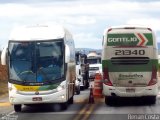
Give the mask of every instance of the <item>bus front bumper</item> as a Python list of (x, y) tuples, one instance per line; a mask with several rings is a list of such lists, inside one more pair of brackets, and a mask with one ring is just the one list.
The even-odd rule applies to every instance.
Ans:
[(63, 103), (67, 101), (67, 99), (66, 90), (64, 90), (50, 94), (36, 95), (28, 95), (24, 94), (26, 95), (15, 93), (9, 93), (9, 100), (11, 104), (38, 104), (45, 103), (43, 104), (48, 103)]
[(158, 88), (157, 84), (155, 85), (144, 87), (118, 87), (108, 86), (104, 84), (103, 85), (103, 92), (104, 96), (111, 96), (126, 97), (135, 97), (150, 96), (157, 96), (158, 92)]

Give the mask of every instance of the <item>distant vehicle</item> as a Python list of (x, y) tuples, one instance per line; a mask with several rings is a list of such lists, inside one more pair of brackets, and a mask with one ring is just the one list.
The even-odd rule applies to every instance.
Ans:
[(116, 99), (113, 98), (120, 97), (142, 97), (147, 98), (150, 102), (154, 104), (156, 101), (156, 96), (158, 92), (157, 74), (158, 64), (158, 55), (155, 35), (151, 28), (144, 27), (138, 26), (122, 26), (118, 27), (112, 27), (104, 31), (103, 40), (102, 61), (103, 77), (104, 81), (103, 86), (103, 93), (105, 96), (105, 100), (106, 104), (109, 104), (116, 100)]
[(95, 52), (97, 51), (90, 51), (90, 52), (87, 56), (87, 62), (90, 64), (101, 64), (101, 55), (99, 55)]
[(79, 81), (80, 89), (84, 89), (85, 85), (83, 80), (82, 69), (80, 64), (77, 64), (76, 67), (76, 79)]
[(78, 96), (80, 93), (80, 81), (81, 81), (78, 77), (75, 82), (75, 92)]
[(89, 78), (90, 80), (94, 80), (96, 72), (100, 72), (98, 73), (102, 74), (102, 68), (101, 59), (101, 55), (99, 55), (95, 52), (97, 51), (90, 51), (90, 52), (87, 56), (87, 61), (89, 64)]
[(31, 104), (54, 103), (61, 103), (62, 107), (66, 110), (68, 103), (73, 103), (73, 98), (74, 94), (76, 73), (75, 68), (75, 50), (74, 41), (71, 33), (67, 29), (62, 26), (58, 25), (36, 25), (34, 26), (26, 26), (15, 28), (11, 33), (9, 40), (8, 45), (2, 52), (1, 59), (2, 65), (8, 65), (9, 75), (9, 79), (8, 83), (9, 89), (9, 99), (10, 103), (14, 105), (14, 110), (19, 113), (23, 104)]
[(75, 57), (76, 55), (76, 75), (77, 77), (80, 81), (80, 86), (82, 90), (85, 89), (87, 89), (89, 86), (89, 64), (87, 64), (87, 56), (86, 55), (79, 52), (76, 52)]
[(95, 76), (97, 72), (101, 74), (102, 74), (102, 64), (90, 64), (89, 67), (89, 79), (93, 79), (91, 80), (95, 79)]

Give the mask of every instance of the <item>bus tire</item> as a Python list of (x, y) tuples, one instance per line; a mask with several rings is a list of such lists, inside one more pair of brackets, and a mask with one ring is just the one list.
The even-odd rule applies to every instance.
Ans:
[(68, 106), (68, 101), (66, 102), (61, 104), (61, 106), (62, 110), (66, 110)]
[(108, 105), (113, 105), (113, 97), (111, 96), (105, 96), (105, 104)]
[(76, 94), (79, 95), (80, 93), (80, 87), (79, 90), (76, 91)]
[(22, 109), (21, 105), (14, 105), (14, 108), (15, 112), (21, 112), (21, 108)]
[(155, 104), (156, 102), (156, 96), (150, 96), (149, 99), (150, 104)]
[(69, 104), (73, 104), (74, 100), (73, 99), (73, 95), (69, 100)]
[(80, 90), (84, 91), (82, 90), (84, 90), (84, 86), (80, 86)]
[(85, 89), (88, 89), (89, 85), (89, 82), (87, 80), (85, 84)]

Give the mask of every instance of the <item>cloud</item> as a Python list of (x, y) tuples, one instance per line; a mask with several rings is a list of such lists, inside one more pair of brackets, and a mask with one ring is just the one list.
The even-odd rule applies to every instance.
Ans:
[(101, 47), (101, 41), (103, 30), (108, 26), (112, 26), (124, 24), (147, 24), (152, 26), (156, 31), (160, 31), (159, 21), (158, 23), (159, 18), (160, 8), (160, 1), (142, 0), (143, 1), (135, 0), (78, 0), (48, 0), (44, 1), (40, 0), (34, 0), (34, 3), (30, 0), (24, 0), (22, 1), (18, 0), (14, 0), (11, 2), (5, 2), (0, 4), (0, 27), (2, 24), (4, 29), (0, 28), (0, 32), (1, 34), (0, 39), (7, 39), (11, 28), (16, 25), (31, 24), (35, 24), (49, 22), (54, 22), (62, 24), (68, 28), (72, 32), (75, 37), (75, 42), (77, 47), (82, 47), (87, 46), (92, 48), (97, 47), (92, 44), (97, 44), (100, 49)]
[(102, 39), (96, 37), (91, 33), (80, 33), (76, 34), (72, 37), (74, 37), (75, 45), (76, 48), (90, 48), (101, 49), (102, 47)]
[[(67, 2), (61, 1), (52, 1), (48, 0), (47, 2), (42, 2), (44, 3), (39, 2), (30, 4), (18, 3), (20, 4), (14, 3), (0, 4), (0, 17), (4, 17), (15, 18), (19, 19), (21, 17), (32, 17), (34, 18), (39, 17), (43, 18), (44, 17), (49, 18), (47, 19), (56, 18), (62, 16), (66, 16), (77, 20), (69, 20), (78, 24), (84, 24), (95, 23), (98, 18), (105, 19), (109, 19), (121, 17), (129, 18), (130, 17), (137, 17), (141, 15), (144, 16), (148, 16), (148, 12), (150, 12), (154, 11), (159, 12), (160, 10), (160, 2), (149, 2), (147, 3), (125, 0), (125, 2), (121, 0), (111, 0), (107, 1), (103, 0), (100, 1), (96, 0), (91, 1), (87, 1), (75, 0), (77, 1), (68, 0)], [(97, 18), (93, 20), (93, 17)]]
[[(154, 11), (152, 10), (160, 11), (160, 2), (138, 3), (140, 2), (127, 1), (115, 0), (108, 1), (102, 0), (101, 2), (97, 0), (93, 0), (93, 2), (89, 1), (84, 1), (78, 0), (76, 1), (66, 1), (68, 2), (60, 1), (56, 1), (50, 2), (52, 1), (42, 3), (30, 4), (26, 4), (20, 3), (18, 4), (14, 3), (0, 4), (0, 16), (18, 16), (35, 15), (44, 15), (44, 14), (48, 16), (61, 15), (93, 15), (95, 16), (111, 14), (126, 14), (126, 12), (145, 11)], [(147, 8), (149, 7), (150, 9)]]
[(15, 17), (19, 17), (31, 15), (33, 12), (34, 14), (35, 9), (23, 4), (0, 4), (0, 17), (10, 17), (8, 18)]
[(160, 21), (160, 18), (141, 18), (137, 19), (131, 19), (126, 23), (128, 24), (132, 24), (143, 25), (153, 28), (153, 31), (154, 29), (157, 33), (159, 31), (160, 33), (160, 23), (159, 25)]
[(81, 16), (76, 15), (78, 16), (59, 16), (58, 19), (61, 20), (61, 23), (65, 23), (73, 25), (81, 25), (79, 26), (88, 25), (92, 25), (96, 23), (96, 18), (95, 18), (91, 16), (83, 15), (84, 16), (80, 15)]

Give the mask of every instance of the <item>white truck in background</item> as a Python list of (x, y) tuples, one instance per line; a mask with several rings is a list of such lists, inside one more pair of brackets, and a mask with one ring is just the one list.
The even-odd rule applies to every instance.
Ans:
[(87, 56), (87, 61), (89, 64), (89, 79), (92, 80), (96, 77), (95, 76), (96, 72), (100, 72), (98, 73), (102, 74), (102, 68), (101, 59), (101, 55), (98, 55), (96, 51), (90, 51), (90, 52)]
[(75, 56), (76, 60), (76, 75), (80, 82), (80, 87), (83, 91), (83, 89), (87, 89), (89, 86), (89, 64), (87, 64), (87, 55), (83, 54), (79, 53), (81, 52), (76, 52)]

